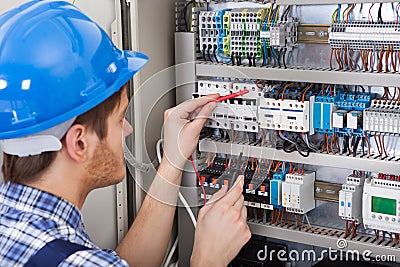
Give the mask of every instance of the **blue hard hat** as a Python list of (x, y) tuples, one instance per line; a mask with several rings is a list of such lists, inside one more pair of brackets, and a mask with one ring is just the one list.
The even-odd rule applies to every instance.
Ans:
[(147, 63), (148, 57), (141, 53), (130, 51), (122, 51), (117, 49), (103, 29), (84, 14), (75, 6), (67, 2), (59, 1), (36, 0), (27, 3), (0, 16), (0, 140), (22, 137), (40, 132), (60, 124), (80, 115), (98, 105), (120, 89), (138, 71)]

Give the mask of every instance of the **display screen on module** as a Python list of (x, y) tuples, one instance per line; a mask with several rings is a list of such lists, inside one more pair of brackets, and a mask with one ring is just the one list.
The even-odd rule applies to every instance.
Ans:
[(396, 215), (396, 200), (392, 199), (383, 198), (379, 197), (372, 197), (372, 212), (374, 212), (389, 215)]

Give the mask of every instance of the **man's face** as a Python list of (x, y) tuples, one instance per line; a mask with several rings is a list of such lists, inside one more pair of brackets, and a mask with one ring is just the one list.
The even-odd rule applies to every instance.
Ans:
[(129, 103), (126, 93), (122, 93), (120, 104), (109, 117), (107, 121), (108, 127), (107, 137), (99, 142), (94, 152), (91, 160), (87, 168), (88, 179), (91, 181), (93, 188), (97, 188), (104, 187), (118, 183), (122, 181), (126, 174), (126, 170), (124, 161), (123, 142), (125, 137), (132, 133), (132, 127), (125, 119), (125, 113)]

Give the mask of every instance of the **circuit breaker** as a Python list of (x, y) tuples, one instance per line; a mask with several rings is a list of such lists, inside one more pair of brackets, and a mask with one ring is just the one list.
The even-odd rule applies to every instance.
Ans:
[(342, 189), (339, 193), (339, 216), (343, 219), (354, 221), (357, 223), (360, 223), (362, 219), (362, 202), (363, 186), (365, 177), (350, 175), (346, 180), (346, 184), (342, 184)]

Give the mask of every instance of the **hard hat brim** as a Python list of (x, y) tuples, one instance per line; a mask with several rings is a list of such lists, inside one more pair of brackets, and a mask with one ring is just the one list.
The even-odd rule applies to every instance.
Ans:
[(86, 101), (81, 105), (50, 120), (38, 124), (28, 125), (26, 127), (5, 132), (0, 133), (0, 140), (16, 138), (27, 136), (40, 132), (65, 122), (86, 112), (95, 107), (120, 90), (122, 86), (128, 82), (135, 74), (145, 66), (149, 59), (146, 55), (138, 52), (123, 50), (124, 65), (120, 71), (118, 76), (114, 83), (108, 87), (101, 81), (97, 84), (94, 89), (89, 90)]

